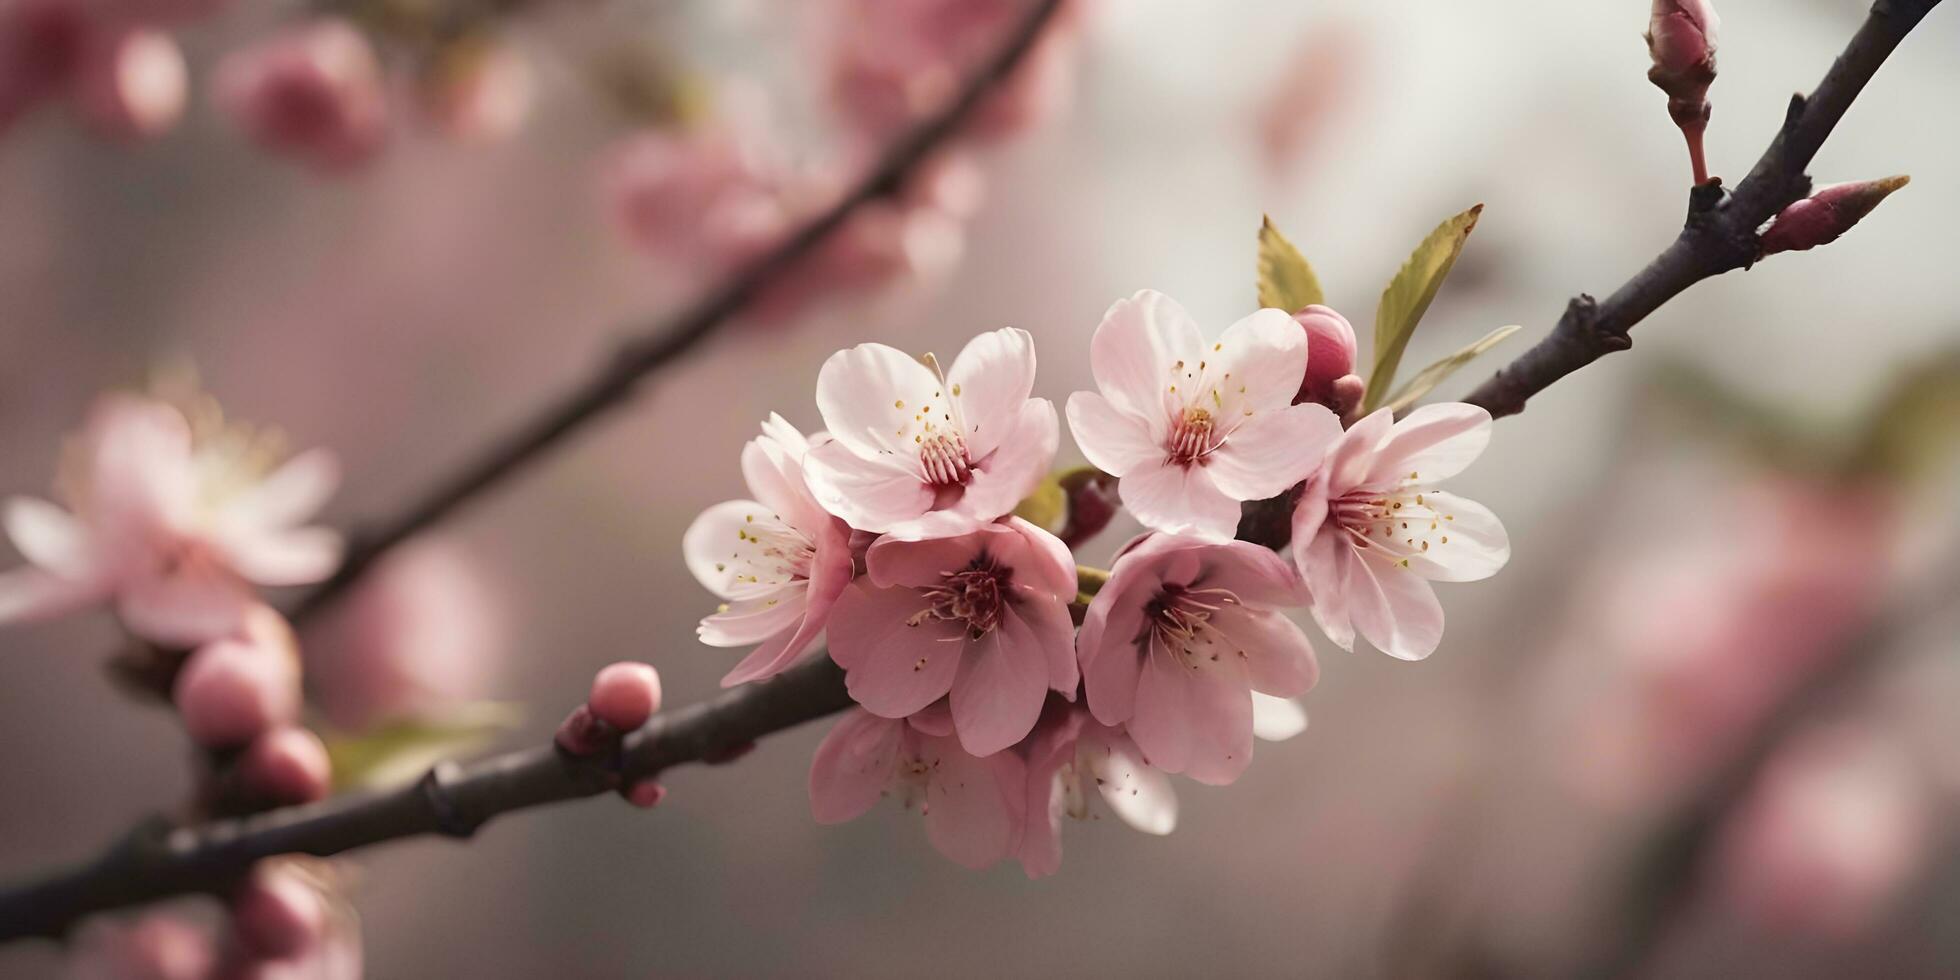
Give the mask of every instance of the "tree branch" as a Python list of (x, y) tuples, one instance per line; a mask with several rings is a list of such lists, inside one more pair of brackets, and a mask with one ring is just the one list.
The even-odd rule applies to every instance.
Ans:
[(382, 842), (429, 834), (467, 838), (492, 818), (506, 812), (601, 794), (651, 777), (679, 764), (729, 759), (764, 736), (843, 710), (851, 704), (841, 670), (825, 655), (819, 655), (768, 682), (743, 686), (714, 700), (656, 716), (641, 729), (628, 735), (616, 757), (572, 757), (551, 747), (525, 749), (465, 765), (441, 763), (414, 784), (387, 791), (337, 797), (317, 803), (179, 829), (156, 822), (139, 827), (99, 859), (0, 892), (0, 942), (35, 936), (59, 937), (86, 915), (185, 894), (225, 892), (261, 859), (292, 853), (327, 856)]
[(1941, 0), (1877, 0), (1869, 15), (1810, 97), (1794, 96), (1779, 134), (1733, 194), (1725, 195), (1717, 180), (1694, 189), (1682, 232), (1668, 248), (1603, 302), (1584, 295), (1573, 300), (1550, 334), (1474, 390), (1464, 401), (1482, 406), (1498, 417), (1520, 413), (1529, 398), (1602, 356), (1631, 347), (1630, 330), (1666, 302), (1702, 280), (1751, 266), (1759, 256), (1758, 230), (1781, 210), (1810, 193), (1810, 180), (1805, 171), (1838, 122), (1892, 52)]

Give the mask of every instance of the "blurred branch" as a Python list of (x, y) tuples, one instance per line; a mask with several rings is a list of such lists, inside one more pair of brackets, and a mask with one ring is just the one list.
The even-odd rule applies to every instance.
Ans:
[(847, 708), (851, 703), (841, 670), (821, 654), (770, 681), (743, 686), (714, 700), (655, 717), (643, 728), (626, 736), (616, 756), (573, 757), (550, 746), (522, 750), (464, 765), (441, 763), (416, 783), (389, 791), (343, 796), (316, 803), (177, 830), (159, 822), (141, 826), (96, 861), (0, 891), (0, 942), (37, 936), (58, 937), (86, 915), (187, 894), (224, 892), (262, 859), (291, 852), (327, 856), (387, 841), (430, 834), (466, 839), (492, 818), (506, 812), (597, 795), (640, 782), (680, 763), (730, 761), (759, 738)]
[(1684, 230), (1658, 257), (1602, 302), (1586, 294), (1573, 299), (1551, 333), (1464, 398), (1500, 417), (1522, 412), (1529, 398), (1602, 356), (1631, 347), (1630, 329), (1668, 301), (1700, 281), (1753, 265), (1760, 255), (1758, 229), (1786, 207), (1808, 195), (1812, 183), (1804, 171), (1853, 102), (1889, 56), (1940, 0), (1875, 0), (1868, 17), (1810, 97), (1794, 95), (1780, 131), (1756, 165), (1730, 195), (1717, 179), (1692, 190)]

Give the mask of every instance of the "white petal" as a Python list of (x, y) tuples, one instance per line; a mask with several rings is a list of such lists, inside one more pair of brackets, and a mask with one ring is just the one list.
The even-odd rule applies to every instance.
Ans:
[(914, 417), (926, 409), (942, 406), (946, 400), (938, 379), (925, 366), (903, 352), (883, 344), (867, 343), (836, 353), (820, 369), (816, 395), (819, 409), (831, 436), (856, 455), (869, 459), (885, 455), (917, 456), (911, 442), (918, 424)]
[(1424, 495), (1428, 507), (1433, 509), (1440, 521), (1440, 529), (1428, 535), (1431, 545), (1427, 550), (1409, 556), (1410, 570), (1432, 581), (1465, 582), (1490, 578), (1506, 564), (1510, 555), (1508, 535), (1496, 516), (1479, 503), (1444, 492), (1432, 491)]
[(1165, 835), (1175, 829), (1178, 811), (1177, 798), (1169, 778), (1165, 773), (1147, 764), (1133, 742), (1126, 736), (1116, 734), (1106, 739), (1095, 739), (1084, 746), (1084, 753), (1104, 801), (1126, 824), (1139, 831), (1155, 835)]
[(999, 447), (979, 462), (970, 475), (963, 494), (952, 509), (983, 523), (1010, 513), (1024, 497), (1032, 493), (1052, 465), (1059, 441), (1059, 423), (1053, 405), (1045, 399), (1024, 400), (1009, 423)]
[(1074, 439), (1086, 458), (1099, 469), (1119, 477), (1152, 461), (1162, 461), (1167, 454), (1162, 446), (1152, 440), (1150, 426), (1141, 418), (1119, 412), (1108, 399), (1096, 392), (1078, 391), (1071, 395), (1067, 404), (1067, 416)]
[(314, 449), (291, 458), (260, 482), (225, 506), (224, 519), (229, 526), (261, 528), (280, 528), (298, 525), (313, 517), (331, 496), (340, 481), (340, 467), (335, 456), (325, 449)]
[(924, 514), (933, 506), (934, 492), (916, 474), (893, 457), (860, 458), (839, 440), (815, 445), (805, 459), (804, 477), (818, 502), (825, 510), (857, 529), (881, 533)]
[(948, 370), (946, 380), (960, 409), (957, 416), (965, 423), (970, 456), (980, 459), (996, 448), (1032, 392), (1036, 371), (1036, 359), (1033, 339), (1025, 330), (1005, 328), (981, 334), (970, 341)]
[(1338, 497), (1364, 482), (1369, 476), (1379, 448), (1392, 434), (1394, 421), (1392, 409), (1383, 408), (1369, 414), (1347, 429), (1340, 441), (1331, 451), (1323, 467), (1323, 474), (1329, 497)]
[(734, 500), (714, 505), (701, 513), (683, 535), (683, 553), (689, 569), (703, 586), (719, 598), (730, 599), (748, 596), (773, 589), (794, 579), (794, 572), (782, 557), (771, 554), (760, 535), (765, 533), (773, 537), (788, 531), (762, 503), (748, 500)]
[(1288, 314), (1276, 309), (1262, 309), (1233, 324), (1204, 354), (1206, 385), (1216, 391), (1228, 424), (1250, 409), (1255, 415), (1288, 407), (1300, 388), (1309, 362), (1306, 331)]
[(1444, 626), (1444, 613), (1428, 581), (1406, 569), (1371, 559), (1348, 549), (1340, 550), (1345, 568), (1344, 596), (1354, 628), (1381, 651), (1401, 660), (1422, 660), (1432, 654), (1440, 643)]
[(736, 647), (759, 643), (796, 624), (807, 609), (808, 592), (807, 583), (797, 582), (779, 587), (771, 593), (729, 603), (724, 611), (704, 618), (697, 627), (697, 635), (706, 645), (720, 647)]
[(1428, 485), (1455, 475), (1469, 466), (1487, 447), (1492, 426), (1490, 414), (1480, 407), (1461, 403), (1439, 403), (1417, 407), (1394, 425), (1392, 432), (1380, 447), (1366, 479), (1369, 484), (1398, 482), (1404, 479), (1413, 479)]
[(220, 546), (232, 570), (249, 581), (266, 586), (285, 586), (309, 584), (327, 579), (338, 567), (344, 552), (344, 541), (338, 532), (321, 526), (257, 534), (225, 541)]
[(35, 565), (68, 579), (84, 578), (90, 563), (88, 529), (71, 514), (52, 503), (28, 497), (14, 497), (7, 500), (0, 516), (8, 535), (22, 555)]
[(1305, 404), (1264, 412), (1249, 418), (1230, 433), (1224, 444), (1208, 458), (1206, 468), (1221, 491), (1239, 500), (1259, 500), (1273, 497), (1316, 473), (1342, 432), (1338, 419), (1325, 406)]
[(1308, 725), (1307, 713), (1297, 701), (1287, 698), (1280, 698), (1253, 691), (1253, 722), (1254, 736), (1262, 740), (1275, 742), (1288, 740), (1304, 731)]
[(80, 609), (106, 597), (108, 590), (95, 583), (65, 579), (36, 567), (24, 567), (0, 573), (0, 623), (33, 621), (55, 617)]
[(1293, 543), (1296, 565), (1310, 594), (1309, 610), (1324, 635), (1339, 647), (1352, 651), (1355, 632), (1348, 610), (1344, 560), (1340, 553), (1352, 548), (1339, 538), (1345, 533), (1328, 527), (1310, 538), (1296, 537)]
[(1179, 304), (1160, 293), (1146, 289), (1111, 306), (1091, 339), (1091, 369), (1101, 392), (1118, 411), (1144, 420), (1150, 427), (1151, 442), (1161, 445), (1166, 436), (1174, 406), (1182, 402), (1168, 392), (1183, 364), (1193, 364), (1202, 359), (1206, 345), (1198, 325)]
[(1119, 497), (1136, 518), (1151, 528), (1171, 534), (1186, 534), (1220, 541), (1233, 539), (1240, 517), (1240, 503), (1219, 490), (1202, 467), (1162, 463), (1146, 464), (1121, 478), (1118, 485)]

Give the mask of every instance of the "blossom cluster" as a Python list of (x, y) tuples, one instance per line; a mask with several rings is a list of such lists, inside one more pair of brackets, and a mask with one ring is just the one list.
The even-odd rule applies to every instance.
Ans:
[[(1091, 784), (1122, 820), (1153, 834), (1175, 825), (1174, 773), (1214, 786), (1234, 782), (1251, 763), (1254, 737), (1287, 738), (1306, 726), (1297, 698), (1313, 688), (1319, 671), (1310, 640), (1285, 611), (1305, 606), (1334, 643), (1350, 650), (1357, 634), (1397, 658), (1420, 659), (1438, 647), (1444, 618), (1429, 583), (1488, 577), (1509, 557), (1504, 529), (1486, 509), (1435, 487), (1471, 463), (1488, 441), (1489, 414), (1467, 404), (1419, 407), (1399, 421), (1385, 408), (1344, 427), (1321, 387), (1352, 385), (1353, 329), (1334, 311), (1260, 309), (1211, 340), (1172, 299), (1148, 290), (1112, 305), (1093, 335), (1090, 354), (1097, 390), (1074, 393), (1065, 411), (1075, 441), (1093, 464), (1115, 477), (1122, 504), (1147, 530), (1121, 548), (1107, 573), (1079, 567), (1061, 538), (1014, 513), (1046, 478), (1060, 446), (1060, 417), (1051, 401), (1037, 397), (1034, 340), (1018, 328), (980, 334), (948, 365), (874, 342), (836, 353), (821, 367), (815, 393), (825, 430), (807, 435), (773, 414), (740, 457), (751, 498), (711, 506), (687, 530), (682, 545), (690, 569), (724, 604), (699, 625), (709, 646), (753, 648), (724, 679), (726, 686), (768, 679), (826, 644), (857, 705), (818, 747), (809, 782), (814, 816), (825, 824), (858, 817), (888, 791), (923, 809), (932, 843), (951, 859), (974, 868), (1016, 857), (1031, 876), (1057, 870), (1062, 816), (1084, 817)], [(1242, 503), (1297, 493), (1286, 553), (1235, 538)]]

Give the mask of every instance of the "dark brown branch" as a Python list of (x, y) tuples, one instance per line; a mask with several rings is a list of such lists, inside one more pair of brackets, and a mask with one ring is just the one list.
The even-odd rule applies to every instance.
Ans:
[(1758, 230), (1781, 210), (1810, 193), (1809, 164), (1852, 103), (1897, 46), (1941, 0), (1880, 0), (1811, 96), (1794, 96), (1781, 129), (1757, 164), (1729, 196), (1716, 181), (1694, 189), (1683, 231), (1655, 260), (1602, 302), (1585, 295), (1573, 300), (1550, 334), (1464, 398), (1500, 417), (1521, 412), (1529, 398), (1604, 355), (1631, 347), (1630, 330), (1669, 300), (1700, 281), (1752, 265), (1758, 256)]
[(313, 804), (175, 830), (161, 823), (140, 827), (96, 861), (0, 892), (0, 942), (35, 936), (59, 937), (86, 915), (186, 894), (224, 892), (259, 860), (289, 852), (328, 856), (387, 841), (430, 834), (464, 838), (501, 813), (606, 793), (684, 763), (729, 759), (762, 737), (844, 709), (851, 703), (840, 670), (823, 654), (770, 681), (742, 687), (715, 700), (656, 717), (626, 738), (617, 758), (573, 758), (550, 747), (522, 750), (466, 765), (440, 764), (415, 784), (384, 792), (348, 795)]

